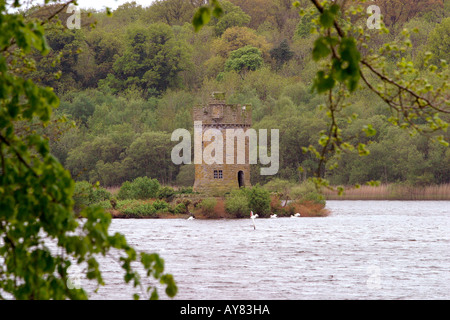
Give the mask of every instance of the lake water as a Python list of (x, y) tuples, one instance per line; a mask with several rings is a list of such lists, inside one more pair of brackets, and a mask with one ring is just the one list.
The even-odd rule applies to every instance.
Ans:
[[(232, 220), (119, 220), (113, 220), (111, 231), (125, 234), (130, 243), (140, 251), (158, 252), (165, 261), (166, 271), (174, 275), (179, 291), (175, 299), (223, 300), (236, 299), (250, 300), (351, 299), (450, 299), (450, 201), (327, 201), (327, 207), (333, 214), (324, 218), (296, 218), (256, 219), (256, 231), (250, 219)], [(130, 299), (134, 291), (123, 283), (120, 266), (112, 259), (105, 259), (104, 276), (106, 284), (91, 299)], [(160, 298), (165, 299), (164, 292), (160, 289)]]

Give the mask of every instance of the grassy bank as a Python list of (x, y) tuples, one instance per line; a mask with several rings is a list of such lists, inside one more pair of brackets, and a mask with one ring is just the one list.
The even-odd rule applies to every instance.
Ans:
[[(186, 218), (190, 216), (200, 219), (231, 219), (248, 218), (251, 211), (263, 218), (268, 218), (274, 215), (281, 217), (289, 217), (298, 213), (303, 217), (321, 217), (326, 216), (330, 213), (325, 209), (325, 200), (323, 196), (316, 192), (314, 186), (307, 182), (301, 185), (293, 185), (284, 181), (278, 180), (263, 186), (257, 185), (247, 188), (236, 189), (221, 195), (201, 194), (193, 191), (192, 187), (182, 188), (174, 188), (166, 186), (161, 186), (157, 180), (146, 177), (140, 177), (130, 182), (125, 182), (120, 187), (113, 190), (91, 185), (87, 182), (77, 182), (75, 186), (75, 210), (80, 210), (87, 206), (99, 206), (110, 212), (113, 218)], [(290, 200), (287, 204), (281, 200)]]
[[(126, 200), (118, 201), (113, 209), (111, 202), (106, 200), (95, 204), (110, 212), (113, 218), (124, 219), (186, 219), (191, 216), (197, 219), (237, 219), (250, 217), (250, 211), (237, 214), (227, 209), (227, 199), (224, 197), (212, 197), (202, 198), (198, 196), (192, 199), (178, 198), (172, 202), (168, 203), (163, 202), (158, 199), (136, 200)], [(315, 203), (311, 201), (297, 202), (293, 202), (283, 207), (281, 202), (276, 196), (272, 196), (270, 204), (270, 210), (265, 214), (259, 216), (262, 218), (268, 218), (275, 213), (279, 217), (289, 217), (298, 213), (303, 217), (321, 217), (328, 216), (330, 212), (326, 210), (324, 204)]]
[(404, 184), (384, 184), (379, 186), (369, 186), (365, 185), (358, 188), (346, 187), (344, 194), (340, 196), (335, 192), (328, 190), (324, 190), (323, 194), (327, 200), (450, 200), (450, 184), (423, 186), (416, 186)]

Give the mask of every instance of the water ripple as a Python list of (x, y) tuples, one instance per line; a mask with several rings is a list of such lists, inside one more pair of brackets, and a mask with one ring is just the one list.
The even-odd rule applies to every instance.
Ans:
[[(255, 231), (250, 219), (210, 221), (162, 220), (114, 220), (110, 232), (122, 232), (139, 251), (158, 252), (164, 258), (167, 272), (173, 274), (180, 290), (176, 299), (333, 299), (450, 299), (450, 202), (446, 201), (330, 201), (326, 204), (333, 215), (326, 218), (299, 218), (257, 219)], [(93, 299), (130, 299), (133, 291), (123, 283), (119, 266), (110, 263), (104, 275), (106, 286), (100, 288), (96, 294), (92, 293)]]

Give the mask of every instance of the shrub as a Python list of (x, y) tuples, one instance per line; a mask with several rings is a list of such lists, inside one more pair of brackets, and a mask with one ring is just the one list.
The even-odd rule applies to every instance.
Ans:
[(73, 197), (74, 203), (74, 210), (78, 211), (88, 206), (107, 200), (111, 199), (111, 194), (106, 189), (99, 187), (95, 187), (85, 180), (80, 182), (76, 182), (75, 185)]
[(202, 213), (206, 215), (208, 217), (212, 217), (214, 213), (214, 209), (217, 203), (217, 200), (214, 198), (206, 198), (201, 201), (199, 205), (200, 208)]
[(278, 178), (275, 178), (264, 185), (264, 189), (268, 190), (270, 192), (277, 193), (281, 199), (285, 199), (289, 197), (289, 195), (290, 191), (293, 186), (293, 183), (287, 180), (283, 180)]
[(145, 177), (140, 177), (130, 182), (124, 182), (121, 187), (118, 193), (118, 197), (120, 200), (131, 199), (144, 199), (155, 198), (159, 195), (160, 185), (158, 180)]
[(176, 214), (183, 214), (187, 213), (187, 208), (184, 203), (180, 203), (176, 205), (173, 211)]
[(178, 192), (180, 194), (192, 194), (194, 193), (193, 188), (194, 187), (181, 187)]
[(132, 185), (131, 182), (127, 181), (125, 182), (124, 182), (120, 188), (117, 196), (119, 200), (133, 199)]
[(153, 206), (157, 213), (158, 212), (168, 212), (169, 210), (169, 204), (163, 200), (156, 200), (153, 204)]
[(226, 211), (232, 215), (236, 218), (242, 218), (249, 214), (250, 210), (249, 209), (249, 202), (248, 198), (243, 188), (239, 190), (233, 190), (230, 195), (226, 197), (225, 207)]
[(135, 199), (145, 199), (154, 198), (158, 196), (158, 193), (160, 189), (160, 185), (158, 181), (159, 180), (148, 178), (150, 177), (140, 177), (135, 179), (132, 183), (132, 187), (133, 195)]
[(188, 210), (189, 205), (193, 204), (191, 203), (193, 202), (189, 199), (183, 199), (182, 202)]
[(126, 200), (121, 200), (117, 201), (116, 208), (116, 209), (121, 210), (123, 210), (125, 208), (135, 206), (136, 202), (136, 200), (128, 199), (124, 199)]
[(102, 202), (103, 201), (110, 200), (112, 196), (110, 192), (103, 188), (99, 187), (93, 187), (92, 190), (91, 197), (91, 201), (94, 203)]
[(89, 206), (90, 202), (89, 198), (90, 190), (92, 189), (92, 185), (88, 182), (86, 181), (82, 181), (80, 182), (76, 182), (75, 184), (73, 196), (74, 204), (74, 210), (78, 211), (87, 206)]
[(296, 186), (292, 188), (290, 194), (292, 199), (302, 201), (312, 201), (312, 202), (320, 204), (325, 205), (325, 197), (317, 191), (317, 190), (313, 182), (307, 181), (301, 184)]
[(97, 206), (107, 210), (112, 209), (113, 209), (113, 207), (110, 201), (106, 200), (104, 201), (102, 201), (95, 204), (95, 206)]
[(173, 188), (169, 187), (164, 187), (160, 189), (158, 193), (158, 198), (161, 199), (165, 199), (165, 200), (170, 202), (175, 194), (175, 192)]
[(250, 189), (248, 193), (249, 203), (249, 209), (260, 216), (265, 217), (270, 214), (270, 204), (271, 200), (269, 191), (265, 190), (258, 184)]
[(146, 203), (148, 204), (138, 204), (138, 205), (125, 208), (122, 212), (128, 216), (135, 217), (144, 217), (142, 216), (148, 217), (152, 217), (156, 215), (156, 211), (157, 211), (152, 204)]
[(326, 203), (325, 197), (321, 194), (317, 192), (310, 192), (306, 194), (300, 199), (300, 203), (308, 202), (312, 202), (318, 204), (325, 205)]

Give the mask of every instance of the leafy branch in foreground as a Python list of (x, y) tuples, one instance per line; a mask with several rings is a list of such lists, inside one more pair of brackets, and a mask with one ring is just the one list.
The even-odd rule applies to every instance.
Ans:
[[(2, 29), (0, 36), (0, 234), (0, 300), (12, 297), (16, 299), (85, 299), (89, 297), (83, 289), (69, 288), (70, 275), (68, 269), (73, 264), (86, 266), (86, 275), (87, 279), (96, 281), (98, 285), (105, 285), (97, 258), (108, 255), (112, 250), (118, 250), (120, 263), (124, 273), (124, 281), (142, 290), (143, 281), (138, 273), (132, 266), (132, 262), (140, 262), (148, 277), (152, 277), (165, 286), (167, 296), (172, 297), (178, 292), (172, 275), (164, 273), (164, 261), (156, 254), (139, 253), (129, 245), (122, 234), (109, 235), (111, 216), (101, 208), (87, 208), (81, 211), (79, 220), (73, 212), (73, 197), (74, 183), (68, 171), (50, 154), (48, 141), (37, 133), (21, 135), (17, 131), (17, 124), (25, 122), (40, 122), (45, 126), (50, 120), (52, 109), (58, 107), (59, 100), (51, 88), (41, 88), (29, 80), (12, 73), (9, 69), (9, 50), (20, 50), (27, 55), (33, 48), (44, 54), (48, 52), (42, 21), (26, 21), (20, 14), (8, 13), (5, 1), (0, 1), (0, 22)], [(158, 298), (156, 286), (149, 285), (143, 295), (153, 299)]]

